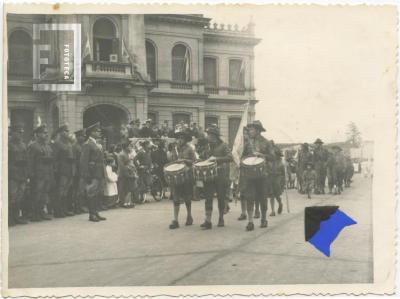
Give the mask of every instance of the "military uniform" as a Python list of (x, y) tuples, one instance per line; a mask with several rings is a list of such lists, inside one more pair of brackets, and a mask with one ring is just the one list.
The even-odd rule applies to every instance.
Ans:
[(326, 149), (322, 147), (323, 142), (319, 139), (315, 140), (315, 144), (321, 144), (321, 146), (315, 148), (313, 152), (313, 161), (314, 169), (316, 173), (317, 177), (316, 180), (315, 193), (318, 194), (325, 194), (325, 184), (327, 172), (327, 167), (328, 153)]
[(11, 137), (8, 148), (8, 178), (9, 190), (8, 188), (9, 196), (8, 208), (9, 212), (9, 225), (18, 224), (23, 224), (27, 222), (19, 217), (20, 211), (21, 211), (28, 179), (28, 157), (27, 148), (22, 139), (19, 139)]
[(69, 210), (72, 206), (70, 195), (74, 174), (74, 164), (75, 160), (73, 152), (73, 148), (72, 144), (70, 140), (59, 137), (54, 144), (54, 155), (55, 173), (57, 190), (56, 195), (56, 200), (54, 216), (57, 217), (61, 217), (73, 215)]
[(213, 207), (213, 202), (214, 194), (217, 194), (219, 217), (218, 226), (224, 226), (224, 221), (223, 217), (226, 203), (228, 200), (228, 191), (230, 186), (229, 173), (229, 164), (232, 160), (232, 156), (231, 151), (226, 143), (219, 139), (219, 130), (216, 128), (210, 128), (207, 132), (209, 134), (213, 134), (217, 135), (218, 141), (215, 143), (209, 143), (208, 157), (205, 158), (215, 157), (217, 165), (217, 178), (212, 181), (208, 181), (204, 182), (205, 204), (205, 211), (206, 217), (205, 222), (202, 226), (205, 228), (211, 228), (211, 218)]
[[(80, 160), (80, 174), (85, 183), (85, 191), (88, 203), (89, 213), (89, 220), (94, 221), (105, 220), (104, 217), (101, 217), (98, 212), (100, 208), (104, 182), (105, 173), (104, 164), (104, 156), (102, 147), (93, 137), (89, 137), (82, 147), (82, 152)], [(88, 129), (88, 135), (90, 135), (89, 130), (98, 130), (99, 126), (95, 124), (95, 128), (89, 127)]]
[[(82, 152), (82, 148), (83, 144), (77, 141), (72, 145), (73, 156), (74, 158), (73, 162), (74, 170), (74, 174), (72, 182), (72, 197), (74, 210), (75, 214), (79, 214), (85, 211), (83, 210), (84, 202), (84, 184), (81, 179), (80, 170), (80, 160)], [(77, 136), (84, 136), (84, 132), (85, 131), (81, 130), (74, 133)]]
[[(254, 228), (253, 221), (253, 212), (256, 200), (260, 201), (261, 215), (261, 226), (266, 228), (267, 224), (266, 216), (267, 206), (266, 202), (271, 186), (271, 180), (270, 175), (272, 163), (275, 159), (274, 147), (272, 143), (259, 134), (255, 138), (249, 137), (244, 146), (242, 157), (251, 156), (260, 153), (265, 160), (266, 164), (264, 176), (262, 178), (250, 179), (246, 178), (246, 184), (245, 197), (247, 201), (247, 209), (249, 221), (248, 230), (252, 230)], [(260, 126), (264, 130), (260, 122), (256, 121), (247, 126)]]
[[(54, 185), (54, 161), (53, 150), (47, 141), (42, 141), (36, 140), (30, 144), (28, 149), (30, 181), (33, 194), (32, 221), (49, 220), (50, 218), (45, 214), (44, 210), (45, 206), (49, 204), (49, 197), (51, 190)], [(38, 129), (37, 133), (40, 133), (42, 129)]]

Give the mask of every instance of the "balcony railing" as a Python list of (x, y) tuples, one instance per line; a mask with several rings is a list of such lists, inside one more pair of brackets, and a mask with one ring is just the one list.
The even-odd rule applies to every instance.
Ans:
[(113, 78), (128, 79), (132, 78), (132, 71), (131, 64), (127, 63), (116, 62), (100, 61), (90, 61), (85, 63), (85, 69), (84, 67), (85, 76), (89, 77), (106, 78)]
[(171, 82), (171, 87), (172, 89), (176, 89), (191, 90), (192, 88), (192, 83), (184, 82)]
[(245, 95), (245, 89), (243, 88), (228, 88), (228, 94), (231, 95)]
[(208, 94), (219, 94), (219, 88), (211, 86), (206, 86), (205, 89), (205, 93)]

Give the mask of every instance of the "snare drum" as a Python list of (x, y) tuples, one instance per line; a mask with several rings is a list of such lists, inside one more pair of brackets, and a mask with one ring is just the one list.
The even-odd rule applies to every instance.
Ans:
[(176, 186), (181, 185), (190, 180), (190, 169), (183, 163), (176, 163), (172, 162), (164, 166), (164, 176), (167, 183), (171, 186)]
[(244, 158), (241, 162), (241, 174), (244, 178), (251, 179), (261, 178), (265, 176), (265, 172), (266, 164), (264, 159), (260, 157), (252, 156)]
[(194, 164), (193, 168), (194, 176), (197, 182), (198, 181), (204, 181), (202, 182), (215, 180), (217, 176), (217, 163), (206, 160), (205, 161), (201, 161)]

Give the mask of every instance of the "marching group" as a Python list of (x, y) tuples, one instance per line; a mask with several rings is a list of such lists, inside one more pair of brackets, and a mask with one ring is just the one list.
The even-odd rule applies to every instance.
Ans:
[[(295, 156), (288, 151), (283, 152), (272, 140), (268, 140), (261, 135), (265, 130), (260, 121), (254, 121), (243, 128), (243, 144), (240, 167), (235, 167), (231, 149), (221, 138), (219, 127), (211, 124), (204, 133), (195, 124), (189, 125), (181, 123), (171, 130), (166, 123), (161, 129), (154, 129), (149, 119), (140, 129), (140, 122), (134, 122), (120, 130), (118, 140), (110, 141), (116, 135), (97, 123), (70, 135), (68, 125), (60, 126), (50, 139), (46, 125), (40, 125), (34, 131), (34, 138), (26, 145), (23, 141), (24, 127), (18, 124), (11, 127), (8, 148), (8, 193), (9, 225), (25, 224), (29, 221), (49, 220), (88, 212), (90, 221), (97, 222), (106, 220), (99, 212), (106, 209), (117, 207), (131, 208), (136, 204), (145, 202), (149, 195), (157, 201), (168, 197), (173, 203), (173, 219), (168, 228), (179, 229), (179, 211), (182, 204), (186, 207), (186, 226), (194, 224), (191, 209), (192, 200), (205, 199), (205, 219), (201, 226), (204, 230), (212, 228), (213, 199), (215, 194), (218, 202), (218, 227), (224, 226), (224, 216), (229, 210), (230, 195), (241, 199), (241, 214), (238, 220), (248, 220), (246, 231), (254, 230), (254, 218), (261, 218), (260, 228), (267, 228), (267, 200), (270, 199), (271, 216), (275, 216), (275, 202), (278, 206), (277, 213), (281, 215), (283, 208), (281, 196), (285, 188), (297, 187), (300, 192), (311, 196), (312, 189), (317, 194), (325, 194), (325, 181), (328, 176), (329, 192), (340, 193), (344, 185), (349, 186), (352, 174), (349, 158), (344, 155), (340, 147), (334, 147), (329, 152), (318, 138), (312, 148), (305, 143)], [(108, 134), (107, 145), (102, 137)]]

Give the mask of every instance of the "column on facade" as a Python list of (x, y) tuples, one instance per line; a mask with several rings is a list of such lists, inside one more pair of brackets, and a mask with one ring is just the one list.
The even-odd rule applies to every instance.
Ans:
[(148, 107), (147, 97), (137, 97), (135, 98), (136, 102), (136, 113), (135, 117), (136, 119), (140, 119), (142, 121), (146, 119), (147, 119)]
[(204, 93), (204, 64), (203, 66), (204, 60), (204, 50), (203, 39), (198, 39), (198, 75), (199, 77), (198, 79), (199, 83), (197, 92)]
[(127, 44), (128, 50), (134, 57), (137, 69), (137, 70), (143, 77), (147, 77), (146, 57), (145, 42), (144, 15), (132, 14), (128, 16), (128, 37)]
[(199, 126), (205, 129), (206, 129), (205, 126), (205, 110), (204, 106), (198, 108), (198, 122), (197, 120), (198, 126)]

